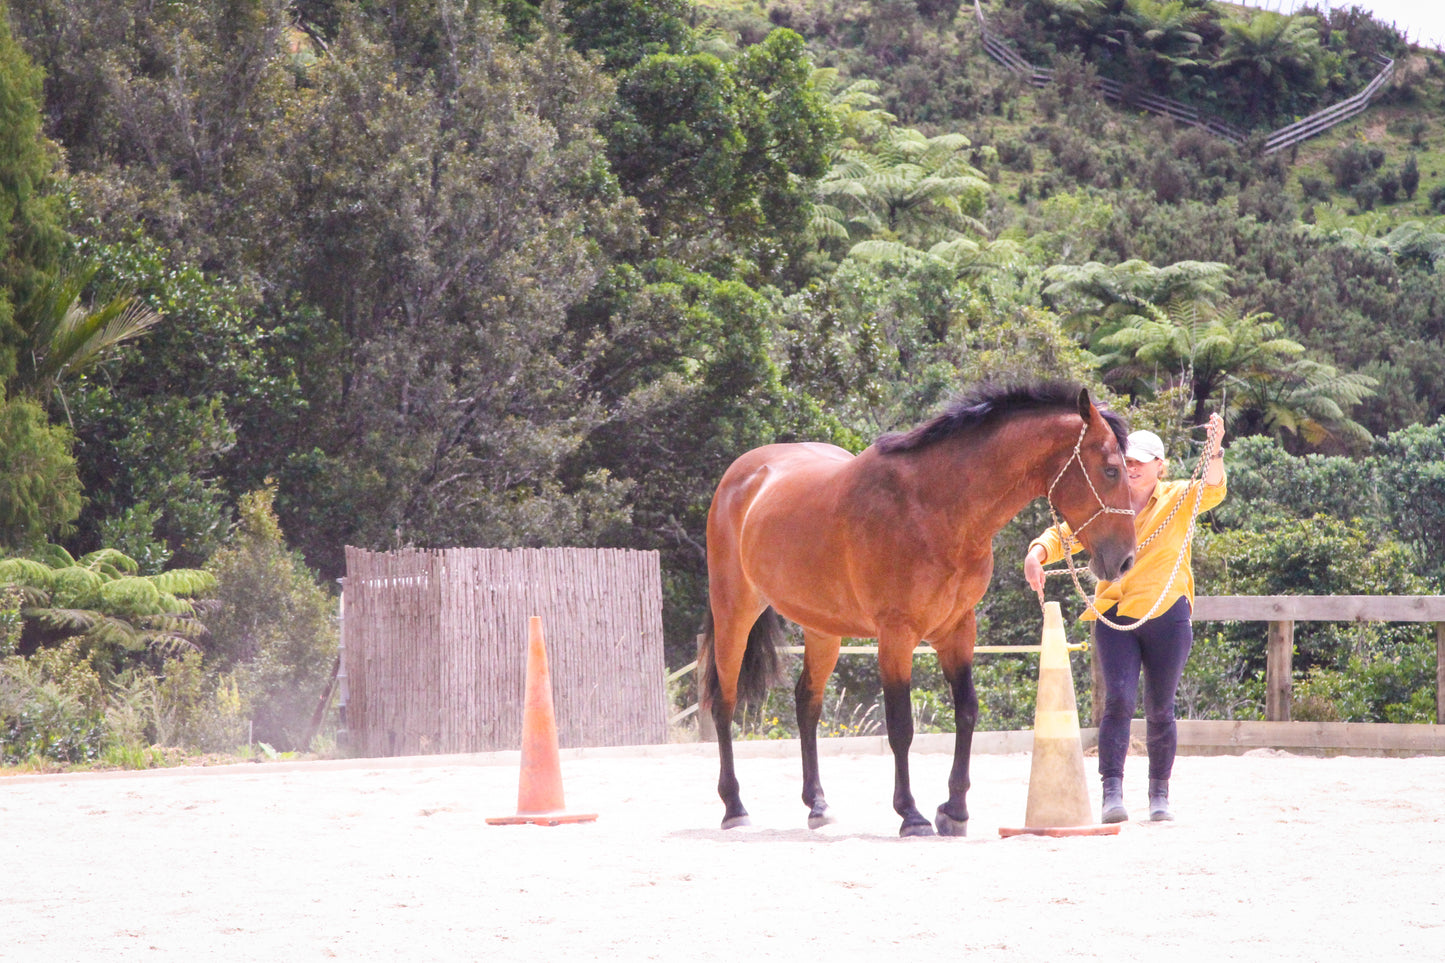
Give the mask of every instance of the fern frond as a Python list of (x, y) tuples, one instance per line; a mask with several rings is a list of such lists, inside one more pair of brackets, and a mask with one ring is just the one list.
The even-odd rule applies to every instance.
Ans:
[(133, 574), (139, 571), (139, 564), (124, 553), (112, 548), (104, 548), (87, 554), (76, 562), (79, 566), (95, 571), (109, 574), (113, 577), (119, 577), (120, 573)]
[(22, 608), (22, 614), (25, 618), (32, 619), (48, 628), (70, 634), (83, 634), (88, 633), (98, 626), (106, 618), (102, 614), (93, 610), (49, 607)]
[(40, 589), (48, 589), (53, 581), (54, 570), (48, 566), (34, 560), (23, 558), (7, 558), (0, 561), (0, 583)]
[(216, 578), (212, 573), (199, 569), (177, 568), (149, 577), (160, 591), (180, 596), (193, 596), (213, 592), (217, 586)]

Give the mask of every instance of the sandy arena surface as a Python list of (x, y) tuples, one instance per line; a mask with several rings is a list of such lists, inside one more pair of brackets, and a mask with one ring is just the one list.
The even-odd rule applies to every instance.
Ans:
[[(1262, 749), (1241, 757), (1180, 757), (1174, 774), (1175, 824), (1130, 823), (1114, 838), (999, 838), (998, 828), (1021, 825), (1028, 797), (1028, 755), (975, 755), (969, 839), (897, 839), (889, 758), (872, 752), (824, 756), (822, 773), (837, 824), (813, 833), (805, 828), (795, 744), (776, 757), (740, 755), (739, 774), (754, 826), (723, 833), (711, 747), (563, 753), (568, 808), (599, 813), (596, 823), (554, 827), (492, 827), (484, 819), (516, 811), (517, 754), (250, 766), (131, 774), (0, 778), (0, 959), (25, 961), (196, 960), (843, 960), (879, 958), (1023, 961), (1096, 960), (1420, 961), (1445, 959), (1445, 758), (1313, 758)], [(929, 814), (943, 797), (949, 756), (914, 748), (913, 774), (920, 805)], [(1131, 809), (1143, 816), (1146, 763), (1131, 758), (1125, 787)]]

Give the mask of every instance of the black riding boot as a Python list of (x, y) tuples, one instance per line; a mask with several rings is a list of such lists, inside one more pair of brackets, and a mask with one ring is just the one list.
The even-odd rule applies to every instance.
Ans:
[(1103, 777), (1102, 782), (1103, 791), (1102, 804), (1102, 822), (1107, 824), (1128, 821), (1128, 815), (1123, 802), (1122, 777)]
[(1169, 803), (1168, 794), (1168, 779), (1149, 779), (1149, 808), (1151, 821), (1168, 821), (1174, 819)]

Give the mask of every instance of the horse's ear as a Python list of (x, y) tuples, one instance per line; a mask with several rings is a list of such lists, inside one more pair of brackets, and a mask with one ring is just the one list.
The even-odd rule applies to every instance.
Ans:
[(1087, 388), (1081, 388), (1078, 398), (1078, 409), (1081, 419), (1087, 423), (1091, 420), (1091, 413), (1094, 407), (1091, 401), (1089, 393)]

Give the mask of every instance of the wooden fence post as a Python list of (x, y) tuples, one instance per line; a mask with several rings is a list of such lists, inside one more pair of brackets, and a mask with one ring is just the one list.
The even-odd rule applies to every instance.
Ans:
[(1266, 685), (1266, 721), (1291, 721), (1292, 664), (1294, 625), (1293, 619), (1269, 622), (1267, 649)]
[(1436, 720), (1437, 724), (1445, 725), (1445, 622), (1436, 622), (1437, 660), (1437, 699)]

